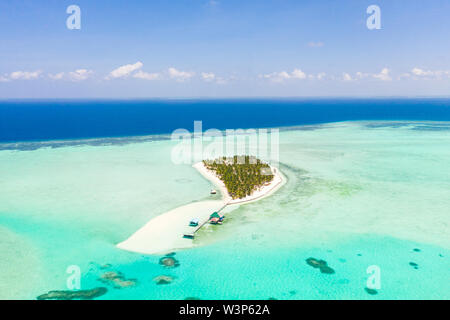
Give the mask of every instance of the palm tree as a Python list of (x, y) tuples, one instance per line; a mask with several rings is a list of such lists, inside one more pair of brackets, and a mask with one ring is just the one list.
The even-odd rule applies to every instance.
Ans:
[[(209, 170), (215, 171), (217, 175), (224, 183), (230, 195), (234, 199), (243, 198), (252, 194), (256, 190), (263, 186), (264, 184), (273, 180), (274, 176), (269, 165), (265, 163), (253, 156), (246, 155), (240, 156), (236, 155), (232, 157), (224, 157), (213, 160), (204, 160), (203, 163)], [(270, 175), (266, 173), (270, 171)]]

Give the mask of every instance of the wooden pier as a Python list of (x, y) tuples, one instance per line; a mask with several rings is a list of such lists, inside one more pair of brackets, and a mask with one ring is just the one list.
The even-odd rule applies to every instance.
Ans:
[[(195, 238), (195, 234), (205, 225), (210, 221), (210, 217), (208, 215), (208, 218), (202, 222), (196, 227), (192, 229), (192, 232), (187, 232), (183, 234), (183, 236), (184, 238), (193, 239)], [(215, 211), (215, 212), (220, 213), (228, 204), (229, 203), (225, 203), (221, 208)]]

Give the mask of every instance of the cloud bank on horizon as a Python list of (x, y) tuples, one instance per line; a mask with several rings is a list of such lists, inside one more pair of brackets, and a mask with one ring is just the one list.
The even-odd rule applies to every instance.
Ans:
[[(316, 74), (308, 74), (304, 72), (299, 68), (294, 68), (291, 72), (285, 71), (279, 71), (266, 74), (260, 74), (255, 76), (254, 80), (259, 79), (263, 79), (277, 83), (281, 83), (287, 80), (323, 80), (346, 81), (355, 81), (367, 79), (371, 79), (383, 81), (388, 81), (409, 79), (414, 80), (441, 80), (450, 79), (450, 70), (426, 70), (416, 67), (406, 72), (400, 72), (394, 79), (391, 75), (392, 71), (388, 68), (384, 68), (378, 73), (356, 72), (352, 75), (343, 71), (341, 76), (337, 75), (329, 75), (323, 71)], [(179, 82), (187, 81), (191, 79), (195, 79), (196, 73), (191, 71), (182, 71), (173, 67), (157, 72), (150, 73), (141, 70), (144, 65), (141, 61), (131, 64), (126, 64), (116, 68), (107, 75), (98, 79), (107, 81), (120, 79), (163, 80), (172, 79)], [(74, 71), (44, 74), (42, 71), (16, 71), (0, 76), (0, 81), (27, 80), (64, 80), (79, 81), (93, 79), (94, 70), (78, 69)], [(207, 82), (215, 82), (221, 84), (225, 83), (224, 78), (219, 77), (212, 72), (200, 72), (197, 79)], [(238, 80), (238, 79), (235, 77), (229, 80)]]

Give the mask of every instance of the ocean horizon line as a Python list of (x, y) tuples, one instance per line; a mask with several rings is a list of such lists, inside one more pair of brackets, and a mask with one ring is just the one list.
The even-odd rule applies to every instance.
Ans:
[(198, 100), (203, 101), (212, 101), (217, 100), (221, 101), (246, 100), (264, 100), (271, 101), (275, 100), (286, 101), (291, 100), (295, 101), (308, 100), (384, 100), (411, 100), (418, 99), (429, 100), (450, 99), (450, 95), (446, 96), (399, 96), (396, 95), (392, 96), (250, 96), (210, 97), (206, 96), (190, 97), (167, 97), (163, 96), (153, 97), (118, 97), (114, 98), (106, 97), (42, 97), (36, 98), (32, 97), (28, 98), (19, 98), (15, 97), (5, 98), (0, 98), (0, 103), (5, 102), (17, 101), (17, 102), (62, 101), (154, 101), (159, 101), (163, 100), (168, 101), (194, 101)]

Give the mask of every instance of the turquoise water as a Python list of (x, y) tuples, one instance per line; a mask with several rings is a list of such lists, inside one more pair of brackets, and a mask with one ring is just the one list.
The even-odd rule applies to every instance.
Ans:
[[(208, 198), (210, 184), (188, 165), (175, 165), (169, 159), (174, 142), (160, 141), (98, 146), (81, 145), (58, 148), (42, 148), (32, 151), (0, 150), (0, 298), (32, 299), (51, 290), (66, 290), (67, 266), (78, 265), (82, 270), (81, 289), (106, 286), (109, 292), (98, 299), (183, 299), (190, 297), (205, 299), (418, 299), (450, 299), (450, 167), (450, 123), (348, 122), (282, 131), (280, 135), (280, 168), (287, 177), (287, 184), (270, 198), (229, 210), (225, 225), (205, 228), (195, 240), (199, 248), (177, 252), (174, 257), (181, 263), (179, 267), (167, 268), (159, 264), (160, 256), (145, 256), (116, 249), (115, 244), (125, 239), (153, 217), (183, 204)], [(126, 279), (136, 279), (136, 286), (117, 289), (98, 280), (107, 271), (121, 272)], [(381, 286), (376, 295), (366, 293), (367, 267), (377, 265), (381, 272)], [(324, 274), (304, 262), (309, 257), (325, 260), (336, 273)], [(152, 279), (161, 275), (173, 277), (173, 283), (158, 286)]]

